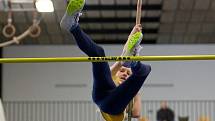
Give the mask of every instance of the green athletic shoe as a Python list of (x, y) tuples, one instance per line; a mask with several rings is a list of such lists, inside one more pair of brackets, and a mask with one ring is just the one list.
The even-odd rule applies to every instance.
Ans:
[[(123, 52), (121, 56), (139, 56), (140, 50), (143, 48), (140, 46), (141, 40), (142, 42), (143, 34), (140, 32), (136, 32), (135, 34), (131, 35), (131, 38), (130, 36), (124, 47)], [(136, 65), (137, 61), (122, 61), (121, 63), (124, 67), (128, 67), (129, 68)]]
[(85, 4), (85, 0), (70, 0), (68, 6), (67, 5), (67, 10), (66, 10), (69, 16), (70, 15), (71, 16), (79, 12), (81, 12)]
[(135, 34), (131, 35), (131, 37), (129, 39), (126, 43), (124, 47), (123, 54), (122, 56), (127, 56), (138, 55), (140, 51), (139, 52), (140, 48), (140, 44), (142, 40), (143, 36), (142, 32), (136, 32)]
[(62, 19), (61, 20), (60, 24), (61, 28), (67, 30), (65, 31), (70, 31), (74, 28), (78, 26), (79, 16), (83, 15), (81, 13), (81, 12), (85, 4), (85, 0), (70, 0), (67, 7), (66, 11)]

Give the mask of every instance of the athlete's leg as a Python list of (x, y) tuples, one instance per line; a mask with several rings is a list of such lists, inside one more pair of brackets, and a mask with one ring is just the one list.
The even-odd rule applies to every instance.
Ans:
[[(125, 82), (118, 87), (116, 89), (116, 87), (111, 77), (109, 66), (107, 62), (101, 62), (99, 63), (93, 63), (93, 74), (94, 78), (93, 91), (93, 99), (98, 106), (99, 106), (101, 110), (110, 114), (117, 114), (123, 112), (123, 111), (131, 99), (134, 97), (141, 87), (143, 83), (149, 72), (150, 68), (140, 64), (132, 68), (134, 74)], [(103, 48), (102, 48), (94, 43), (80, 28), (76, 22), (77, 22), (77, 18), (79, 17), (79, 14), (71, 13), (74, 17), (70, 19), (66, 12), (66, 16), (64, 16), (62, 21), (61, 23), (64, 27), (64, 29), (66, 24), (67, 26), (71, 20), (72, 24), (72, 25), (68, 27), (70, 32), (74, 35), (76, 41), (79, 48), (89, 56), (99, 56), (104, 57), (105, 55)], [(72, 5), (75, 0), (71, 0), (69, 5)], [(138, 74), (139, 71), (144, 73)]]
[(135, 66), (131, 67), (133, 73), (125, 82), (121, 84), (116, 88), (112, 90), (100, 104), (100, 106), (101, 110), (105, 112), (113, 115), (122, 113), (125, 109), (126, 107), (129, 103), (134, 97), (138, 92), (142, 86), (144, 82), (151, 70), (151, 67), (148, 65), (143, 64), (139, 62), (137, 62), (137, 64)]
[[(85, 0), (70, 0), (70, 1), (67, 7), (67, 10), (61, 21), (61, 27), (67, 31), (71, 33), (72, 33), (75, 38), (77, 44), (80, 49), (89, 56), (92, 57), (104, 57), (105, 55), (104, 49), (93, 42), (91, 38), (85, 33), (82, 31), (78, 24), (78, 20), (80, 15), (80, 13), (84, 5)], [(105, 95), (107, 95), (108, 90), (111, 90), (115, 88), (116, 87), (111, 77), (110, 69), (108, 63), (106, 62), (102, 62), (98, 63), (93, 63), (93, 76), (94, 80), (93, 85), (93, 96), (92, 96), (94, 101), (97, 102), (105, 97)]]
[[(94, 100), (98, 100), (102, 97), (103, 97), (107, 94), (106, 92), (115, 88), (116, 87), (111, 77), (111, 74), (109, 66), (107, 62), (93, 62), (93, 76), (94, 80), (93, 89), (93, 98)], [(89, 56), (92, 57), (105, 57), (105, 53), (103, 48), (99, 46), (95, 43), (92, 40), (87, 34), (83, 32), (79, 26), (76, 27), (76, 28), (71, 31), (71, 32), (75, 38), (77, 44), (80, 49)], [(97, 99), (98, 97), (99, 99)]]

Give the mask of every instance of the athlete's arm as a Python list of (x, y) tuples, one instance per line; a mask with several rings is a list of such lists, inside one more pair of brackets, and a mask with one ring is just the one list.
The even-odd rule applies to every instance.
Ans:
[(141, 97), (139, 93), (134, 97), (134, 102), (132, 112), (132, 117), (135, 118), (139, 118), (141, 114)]

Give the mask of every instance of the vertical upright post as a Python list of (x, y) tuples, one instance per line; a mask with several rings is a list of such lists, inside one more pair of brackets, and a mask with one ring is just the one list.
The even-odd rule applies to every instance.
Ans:
[(5, 118), (3, 107), (2, 102), (0, 97), (0, 121), (6, 121)]
[[(3, 78), (2, 77), (3, 70), (2, 69), (2, 64), (0, 64), (0, 100), (2, 97), (2, 91), (3, 87), (2, 83), (3, 79), (2, 81)], [(2, 53), (3, 49), (1, 47), (0, 49), (0, 58), (2, 58)]]
[[(5, 121), (5, 119), (3, 107), (2, 100), (1, 102), (2, 96), (2, 87), (3, 89), (2, 82), (2, 64), (0, 64), (0, 121)], [(2, 58), (2, 48), (0, 48), (0, 58)]]

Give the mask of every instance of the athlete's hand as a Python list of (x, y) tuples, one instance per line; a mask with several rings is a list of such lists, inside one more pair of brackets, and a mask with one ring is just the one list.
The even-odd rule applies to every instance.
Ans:
[(142, 32), (142, 25), (140, 24), (138, 24), (134, 26), (129, 36), (135, 34), (137, 32)]

